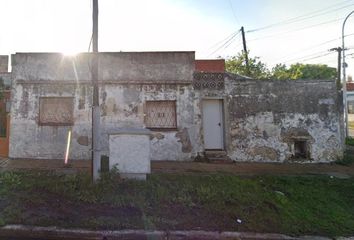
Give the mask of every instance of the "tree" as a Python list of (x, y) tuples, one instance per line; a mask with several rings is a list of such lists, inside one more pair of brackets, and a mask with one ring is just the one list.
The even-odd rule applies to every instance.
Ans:
[(238, 53), (237, 55), (230, 58), (226, 60), (226, 70), (232, 73), (233, 73), (257, 79), (268, 79), (269, 77), (269, 71), (267, 67), (264, 63), (259, 60), (259, 57), (249, 58), (249, 74), (245, 62), (245, 55), (242, 51), (242, 53)]
[(259, 60), (259, 57), (249, 58), (249, 75), (245, 63), (245, 54), (240, 53), (230, 58), (226, 60), (226, 70), (233, 73), (250, 77), (256, 79), (265, 79), (286, 80), (309, 79), (336, 79), (337, 75), (337, 71), (336, 69), (323, 64), (304, 64), (300, 63), (292, 64), (289, 68), (284, 64), (278, 64), (274, 66), (270, 71), (265, 64)]
[(336, 68), (328, 67), (327, 65), (321, 64), (304, 64), (298, 63), (290, 66), (289, 71), (291, 72), (295, 72), (296, 74), (290, 77), (293, 79), (336, 79), (337, 75), (337, 72)]
[(271, 77), (274, 79), (281, 80), (291, 79), (290, 77), (290, 73), (289, 73), (287, 68), (285, 64), (276, 64), (274, 68), (273, 66), (271, 73)]

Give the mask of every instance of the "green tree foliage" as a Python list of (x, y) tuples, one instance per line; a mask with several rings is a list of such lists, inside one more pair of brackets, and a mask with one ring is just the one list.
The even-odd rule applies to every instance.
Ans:
[(272, 70), (272, 74), (271, 74), (273, 79), (283, 80), (290, 79), (296, 80), (297, 79), (335, 79), (337, 75), (337, 70), (334, 68), (328, 67), (327, 65), (319, 64), (307, 64), (295, 63), (297, 64), (293, 64), (288, 68), (283, 64), (277, 64)]
[(242, 51), (242, 53), (238, 53), (238, 55), (234, 56), (229, 59), (226, 60), (226, 70), (229, 72), (241, 75), (246, 76), (257, 79), (265, 79), (269, 78), (269, 71), (267, 68), (266, 64), (260, 61), (258, 56), (253, 58), (249, 57), (249, 73), (246, 66), (245, 61), (245, 55)]
[(327, 65), (319, 64), (305, 64), (299, 63), (293, 64), (288, 67), (284, 64), (278, 64), (274, 66), (270, 71), (265, 64), (259, 60), (259, 57), (249, 58), (249, 73), (247, 70), (245, 62), (245, 54), (239, 52), (239, 54), (230, 58), (226, 60), (226, 70), (229, 72), (241, 75), (250, 77), (256, 79), (267, 79), (286, 80), (309, 79), (335, 79), (337, 75), (337, 71), (336, 68), (328, 67)]

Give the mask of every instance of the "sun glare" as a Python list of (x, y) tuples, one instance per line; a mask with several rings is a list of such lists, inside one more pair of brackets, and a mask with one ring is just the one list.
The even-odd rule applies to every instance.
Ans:
[(63, 50), (62, 53), (64, 56), (76, 56), (79, 52), (75, 50), (71, 49), (65, 49), (67, 50)]
[(63, 52), (61, 53), (65, 56), (73, 57), (77, 55), (79, 53), (77, 52)]

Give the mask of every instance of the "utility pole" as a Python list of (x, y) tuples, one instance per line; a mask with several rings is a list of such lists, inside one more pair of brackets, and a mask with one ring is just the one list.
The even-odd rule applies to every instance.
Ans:
[(247, 49), (245, 35), (244, 28), (242, 25), (241, 29), (243, 44), (243, 49), (245, 56), (245, 61), (247, 74), (249, 74), (250, 73), (249, 68), (248, 54)]
[(342, 27), (342, 56), (343, 60), (342, 62), (343, 72), (342, 70), (343, 78), (343, 100), (344, 110), (345, 128), (345, 137), (348, 137), (349, 135), (348, 122), (348, 113), (347, 96), (347, 92), (346, 81), (347, 83), (346, 76), (346, 70), (347, 64), (345, 60), (345, 49), (346, 51), (345, 44), (345, 39), (344, 41), (345, 36), (344, 31), (345, 33), (345, 26), (346, 22), (350, 16), (354, 13), (354, 10), (347, 15), (343, 22)]
[(92, 15), (93, 19), (92, 40), (93, 52), (92, 56), (91, 75), (93, 88), (92, 109), (92, 176), (94, 182), (99, 178), (99, 172), (101, 163), (100, 146), (100, 118), (99, 97), (98, 74), (98, 65), (99, 61), (98, 50), (98, 0), (93, 0), (93, 11)]
[(341, 70), (342, 66), (341, 62), (342, 56), (342, 48), (340, 47), (336, 47), (338, 48), (331, 48), (330, 51), (337, 51), (338, 53), (338, 59), (337, 76), (336, 85), (338, 90), (342, 89), (341, 88)]

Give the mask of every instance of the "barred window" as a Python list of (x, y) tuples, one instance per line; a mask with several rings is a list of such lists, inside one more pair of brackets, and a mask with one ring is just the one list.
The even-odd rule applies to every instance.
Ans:
[(146, 112), (145, 123), (147, 128), (160, 129), (176, 129), (177, 127), (176, 114), (176, 101), (146, 101), (146, 109), (145, 114)]
[(73, 125), (73, 116), (74, 102), (72, 97), (41, 97), (39, 101), (39, 121), (40, 125), (68, 126)]

